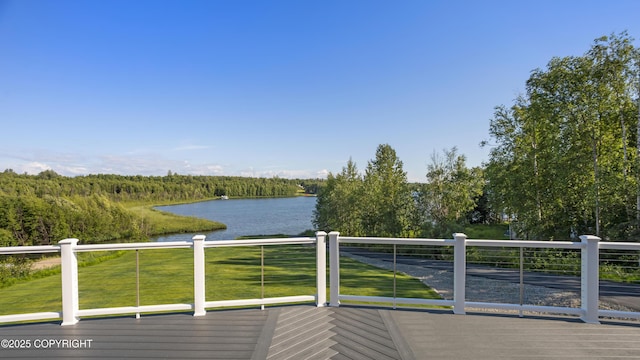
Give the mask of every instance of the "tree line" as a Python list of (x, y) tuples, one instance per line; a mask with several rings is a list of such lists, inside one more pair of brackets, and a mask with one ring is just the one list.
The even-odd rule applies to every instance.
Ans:
[(632, 45), (633, 39), (624, 33), (598, 38), (583, 56), (553, 58), (544, 69), (535, 69), (526, 83), (526, 94), (520, 95), (511, 106), (497, 106), (489, 126), (490, 140), (480, 144), (490, 148), (489, 160), (482, 167), (468, 168), (465, 163), (466, 159), (453, 148), (434, 153), (426, 170), (426, 184), (409, 184), (395, 151), (387, 144), (378, 146), (374, 160), (369, 161), (363, 175), (359, 173), (356, 164), (350, 160), (340, 173), (329, 174), (325, 188), (320, 192), (313, 221), (319, 229), (335, 230), (349, 236), (393, 236), (450, 237), (452, 232), (461, 230), (465, 224), (476, 222), (490, 223), (510, 221), (517, 237), (525, 239), (572, 239), (581, 234), (593, 234), (606, 239), (633, 241), (640, 239), (640, 110), (640, 50)]
[(181, 175), (170, 173), (166, 176), (130, 176), (103, 174), (69, 177), (62, 176), (51, 170), (44, 171), (36, 175), (18, 174), (8, 168), (0, 176), (0, 192), (9, 195), (21, 195), (42, 197), (48, 195), (57, 197), (103, 195), (114, 201), (127, 202), (188, 201), (209, 199), (225, 195), (231, 197), (276, 197), (293, 196), (302, 191), (309, 193), (314, 193), (320, 180), (300, 180), (277, 178), (257, 178), (222, 176), (203, 176)]
[(477, 222), (486, 222), (486, 217), (473, 216), (478, 212), (478, 204), (483, 192), (482, 168), (466, 168), (466, 156), (458, 154), (456, 148), (444, 150), (442, 154), (434, 153), (428, 169), (426, 183), (409, 183), (401, 161), (392, 147), (386, 143), (377, 147), (375, 158), (368, 162), (364, 174), (360, 174), (355, 163), (351, 159), (339, 174), (330, 173), (326, 183), (319, 193), (313, 221), (317, 229), (337, 231), (346, 236), (420, 237), (450, 237), (452, 232), (459, 231), (462, 224)]
[(256, 178), (178, 175), (156, 176), (91, 175), (72, 177), (61, 176), (50, 169), (36, 175), (18, 174), (8, 168), (0, 174), (0, 246), (37, 245), (53, 244), (64, 238), (75, 237), (95, 242), (117, 239), (145, 239), (151, 235), (149, 225), (140, 217), (127, 209), (126, 204), (133, 203), (156, 204), (172, 202), (194, 201), (218, 198), (223, 195), (231, 197), (275, 197), (294, 196), (303, 192), (314, 194), (322, 180), (299, 180), (275, 178)]
[(46, 245), (55, 244), (62, 239), (72, 237), (85, 239), (89, 242), (99, 242), (115, 239), (141, 239), (150, 236), (149, 229), (143, 220), (118, 203), (110, 200), (103, 195), (60, 197), (46, 195), (42, 197), (30, 196), (15, 196), (0, 194), (0, 246)]

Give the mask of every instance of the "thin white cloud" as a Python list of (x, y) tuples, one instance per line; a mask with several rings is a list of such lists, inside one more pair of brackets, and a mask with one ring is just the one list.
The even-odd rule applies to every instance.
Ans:
[(127, 175), (163, 175), (170, 171), (178, 173), (188, 168), (188, 163), (182, 161), (166, 159), (154, 154), (146, 154), (144, 155), (133, 156), (105, 155), (100, 157), (98, 162), (95, 167), (99, 173), (111, 173)]
[(183, 151), (202, 150), (211, 148), (211, 146), (205, 145), (187, 145), (183, 146), (180, 146), (172, 149), (172, 151)]
[(51, 166), (44, 163), (38, 162), (29, 162), (20, 166), (16, 169), (13, 169), (18, 173), (26, 173), (32, 175), (34, 175), (47, 170), (52, 170)]
[(225, 169), (222, 165), (208, 164), (198, 165), (194, 166), (190, 165), (186, 165), (181, 171), (177, 170), (173, 173), (194, 175), (218, 176), (231, 175), (226, 173), (225, 174)]
[(323, 169), (316, 172), (316, 178), (327, 178), (328, 174), (329, 174), (329, 170), (325, 169)]
[(83, 160), (84, 158), (82, 154), (66, 152), (60, 152), (53, 150), (48, 150), (35, 148), (33, 149), (15, 149), (11, 151), (6, 151), (0, 152), (0, 156), (8, 158), (22, 161), (27, 163), (32, 162), (46, 163), (71, 162), (78, 162)]
[(59, 166), (61, 167), (56, 167), (56, 169), (54, 169), (57, 173), (72, 176), (84, 175), (89, 173), (87, 167), (83, 166)]
[(326, 174), (329, 173), (325, 170), (316, 171), (314, 170), (299, 170), (281, 169), (259, 170), (252, 169), (250, 170), (240, 171), (240, 176), (251, 177), (261, 177), (268, 178), (277, 177), (289, 179), (299, 179), (322, 178), (326, 178)]
[(170, 159), (156, 153), (116, 154), (101, 155), (92, 157), (85, 154), (80, 155), (72, 153), (47, 153), (32, 150), (31, 152), (13, 153), (0, 156), (0, 171), (11, 168), (18, 173), (25, 173), (35, 175), (46, 170), (52, 170), (64, 176), (78, 176), (92, 174), (106, 174), (129, 175), (158, 176), (166, 175), (170, 171), (175, 174), (190, 175), (262, 177), (278, 177), (291, 179), (326, 178), (329, 171), (325, 169), (318, 170), (302, 169), (288, 169), (282, 166), (262, 166), (258, 168), (250, 167), (240, 170), (231, 165), (227, 165), (212, 163), (194, 163), (190, 161)]

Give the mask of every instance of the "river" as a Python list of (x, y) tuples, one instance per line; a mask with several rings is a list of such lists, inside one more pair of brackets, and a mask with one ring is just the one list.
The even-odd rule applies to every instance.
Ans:
[[(313, 229), (312, 219), (317, 197), (290, 197), (288, 198), (242, 199), (215, 200), (185, 204), (155, 207), (159, 210), (165, 211), (180, 215), (203, 218), (227, 224), (227, 229), (204, 233), (208, 240), (232, 240), (240, 236), (251, 235), (271, 235), (278, 234), (297, 235), (307, 230)], [(196, 234), (176, 234), (156, 237), (152, 241), (180, 241), (189, 240)]]

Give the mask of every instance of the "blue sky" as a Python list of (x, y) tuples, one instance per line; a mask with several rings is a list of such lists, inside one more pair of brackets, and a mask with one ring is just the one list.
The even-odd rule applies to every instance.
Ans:
[(351, 157), (362, 172), (380, 144), (389, 144), (396, 150), (410, 181), (424, 181), (431, 154), (456, 145), (471, 167), (486, 161), (488, 150), (478, 147), (480, 142), (488, 139), (488, 129), (495, 105), (511, 105), (518, 94), (522, 93), (531, 70), (544, 67), (553, 56), (583, 55), (597, 37), (627, 30), (633, 38), (640, 38), (640, 1), (539, 0), (533, 1), (286, 1), (0, 0), (0, 168), (35, 174), (48, 168), (67, 176), (102, 173), (151, 175), (182, 174), (316, 178), (339, 172)]

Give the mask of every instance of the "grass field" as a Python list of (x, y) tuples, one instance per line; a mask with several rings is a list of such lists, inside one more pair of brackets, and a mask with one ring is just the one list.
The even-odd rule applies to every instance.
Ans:
[(503, 240), (508, 240), (509, 238), (508, 234), (509, 226), (508, 224), (494, 224), (490, 225), (480, 224), (472, 224), (474, 225), (469, 225), (464, 228), (464, 232), (469, 239), (480, 239)]
[(226, 225), (221, 223), (199, 218), (186, 216), (182, 216), (154, 209), (154, 205), (130, 205), (126, 208), (141, 217), (144, 221), (148, 223), (150, 228), (150, 234), (155, 235), (192, 232), (207, 231), (226, 229)]
[[(193, 303), (193, 251), (189, 249), (149, 249), (136, 251), (123, 251), (101, 262), (92, 261), (96, 254), (88, 253), (78, 253), (79, 261), (92, 264), (79, 268), (79, 295), (80, 309), (127, 306), (137, 306), (136, 261), (139, 265), (139, 305), (182, 303)], [(206, 248), (206, 301), (301, 295), (314, 295), (316, 279), (315, 268), (315, 247), (306, 245), (282, 246)], [(54, 272), (49, 276), (21, 281), (13, 285), (0, 289), (0, 315), (61, 310), (61, 274)], [(341, 293), (353, 295), (393, 296), (393, 273), (346, 258), (341, 258)], [(440, 298), (437, 294), (418, 280), (402, 274), (396, 274), (397, 297)], [(264, 273), (260, 270), (264, 261)]]

